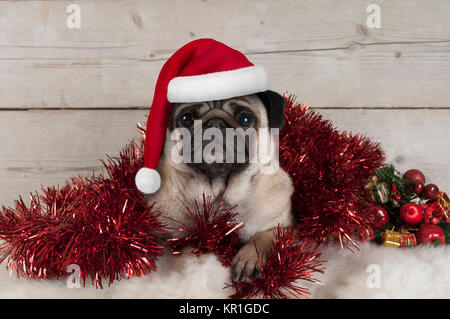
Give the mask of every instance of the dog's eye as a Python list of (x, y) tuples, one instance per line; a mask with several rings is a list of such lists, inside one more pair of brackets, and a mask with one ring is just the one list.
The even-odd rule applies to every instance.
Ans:
[(252, 126), (254, 122), (254, 118), (252, 114), (246, 112), (242, 112), (238, 114), (236, 118), (239, 124), (244, 127), (248, 127)]
[(184, 127), (188, 127), (191, 126), (194, 120), (194, 118), (192, 114), (190, 113), (184, 113), (186, 114), (182, 114), (179, 118), (179, 121), (180, 125)]

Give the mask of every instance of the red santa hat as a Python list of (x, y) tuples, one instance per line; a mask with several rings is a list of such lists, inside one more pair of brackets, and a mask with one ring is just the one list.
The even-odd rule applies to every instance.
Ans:
[(161, 185), (161, 179), (159, 174), (156, 170), (164, 142), (169, 118), (171, 111), (171, 103), (201, 102), (224, 99), (262, 92), (269, 88), (268, 76), (263, 68), (252, 63), (240, 52), (224, 44), (212, 39), (197, 39), (183, 46), (170, 57), (162, 68), (157, 81), (153, 100), (148, 119), (144, 151), (144, 167), (138, 171), (135, 178), (136, 186), (141, 192), (149, 194), (157, 191)]

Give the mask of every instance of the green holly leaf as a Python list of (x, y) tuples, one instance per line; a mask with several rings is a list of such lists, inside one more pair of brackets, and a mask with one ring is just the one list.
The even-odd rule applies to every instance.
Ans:
[(417, 198), (417, 195), (413, 193), (414, 184), (410, 181), (403, 178), (401, 173), (395, 169), (394, 165), (389, 165), (376, 170), (375, 175), (389, 184), (390, 189), (393, 183), (397, 186), (398, 195), (399, 194), (404, 202), (409, 202), (415, 198)]

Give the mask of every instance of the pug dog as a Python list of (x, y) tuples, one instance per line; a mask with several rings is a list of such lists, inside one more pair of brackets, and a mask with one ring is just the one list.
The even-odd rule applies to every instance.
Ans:
[[(276, 142), (274, 134), (266, 134), (263, 138), (258, 133), (272, 129), (281, 129), (283, 125), (285, 102), (281, 95), (270, 90), (259, 93), (222, 100), (210, 101), (199, 103), (173, 103), (165, 141), (158, 167), (163, 183), (159, 191), (146, 197), (149, 202), (164, 203), (163, 214), (172, 219), (187, 223), (185, 209), (180, 201), (191, 206), (201, 193), (209, 196), (218, 201), (224, 201), (224, 207), (237, 206), (238, 219), (245, 224), (239, 231), (241, 238), (245, 243), (232, 260), (231, 274), (233, 279), (237, 281), (245, 280), (250, 276), (257, 277), (260, 273), (260, 260), (264, 263), (269, 255), (275, 237), (274, 230), (277, 225), (286, 226), (292, 224), (291, 205), (291, 198), (293, 187), (290, 177), (282, 168), (276, 165), (267, 171), (267, 162), (252, 160), (251, 151), (268, 142)], [(178, 131), (191, 132), (190, 144), (194, 144), (195, 134), (205, 133), (207, 129), (224, 134), (225, 138), (220, 141), (215, 141), (216, 153), (208, 158), (202, 153), (211, 141), (204, 141), (188, 150), (178, 151), (179, 141)], [(245, 147), (227, 146), (225, 142), (231, 129), (238, 130), (242, 133), (236, 135), (236, 139), (241, 141)], [(278, 163), (278, 153), (276, 147), (267, 153), (271, 164)], [(174, 150), (179, 155), (191, 160), (174, 160)], [(234, 155), (234, 161), (224, 161), (225, 155)], [(200, 160), (192, 160), (200, 147)], [(242, 160), (237, 160), (240, 155)]]

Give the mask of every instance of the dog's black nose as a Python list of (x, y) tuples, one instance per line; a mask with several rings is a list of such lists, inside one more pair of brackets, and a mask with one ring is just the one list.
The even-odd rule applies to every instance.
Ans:
[(209, 121), (205, 124), (206, 128), (217, 128), (221, 129), (228, 128), (229, 126), (225, 121), (219, 118), (213, 118), (209, 120), (207, 120)]

